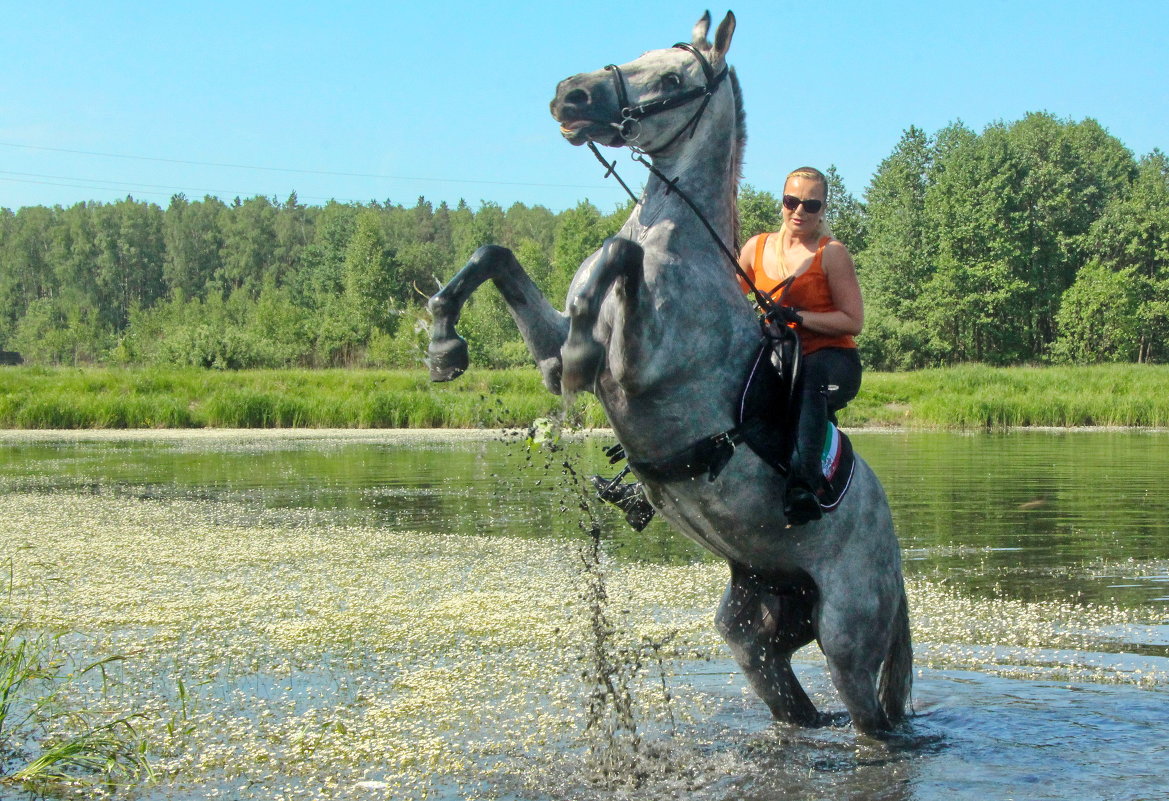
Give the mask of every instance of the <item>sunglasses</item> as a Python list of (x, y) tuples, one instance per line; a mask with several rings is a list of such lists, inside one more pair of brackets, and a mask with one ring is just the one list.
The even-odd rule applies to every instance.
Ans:
[(818, 199), (801, 199), (791, 195), (785, 194), (782, 198), (782, 203), (784, 207), (790, 211), (795, 211), (802, 204), (804, 208), (808, 213), (813, 214), (818, 213), (821, 209), (823, 205), (823, 201)]

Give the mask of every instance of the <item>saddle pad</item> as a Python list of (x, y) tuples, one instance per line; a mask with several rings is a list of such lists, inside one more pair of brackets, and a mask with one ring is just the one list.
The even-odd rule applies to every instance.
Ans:
[(855, 455), (849, 438), (835, 425), (828, 422), (825, 440), (821, 455), (821, 465), (824, 484), (817, 496), (821, 506), (826, 511), (831, 511), (837, 507), (848, 489), (855, 467)]

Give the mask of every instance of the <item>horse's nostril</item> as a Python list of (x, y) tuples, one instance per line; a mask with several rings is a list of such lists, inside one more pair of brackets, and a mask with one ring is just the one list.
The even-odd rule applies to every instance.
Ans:
[(589, 102), (589, 96), (587, 92), (579, 88), (568, 92), (564, 98), (565, 105), (587, 105)]

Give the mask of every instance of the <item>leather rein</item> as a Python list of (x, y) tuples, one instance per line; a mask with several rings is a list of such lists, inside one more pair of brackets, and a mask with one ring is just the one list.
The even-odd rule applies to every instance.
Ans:
[[(707, 81), (704, 85), (634, 106), (630, 104), (625, 78), (619, 66), (612, 64), (605, 67), (612, 75), (622, 122), (613, 124), (633, 153), (633, 158), (665, 184), (667, 194), (674, 191), (688, 205), (710, 234), (738, 275), (749, 287), (762, 313), (760, 322), (764, 337), (776, 347), (782, 338), (796, 337), (795, 354), (799, 355), (798, 336), (793, 329), (783, 324), (779, 303), (769, 294), (759, 290), (740, 265), (736, 257), (692, 199), (678, 185), (678, 178), (670, 179), (645, 157), (655, 155), (637, 145), (641, 119), (672, 110), (701, 98), (703, 103), (690, 118), (656, 153), (667, 149), (689, 129), (692, 138), (712, 96), (727, 76), (729, 69), (727, 65), (716, 75), (705, 55), (690, 43), (678, 43), (673, 47), (688, 51), (698, 60)], [(682, 450), (655, 463), (637, 462), (635, 472), (648, 478), (669, 481), (706, 475), (709, 481), (715, 481), (749, 431), (761, 425), (757, 419), (747, 419), (727, 430), (701, 439)], [(593, 154), (606, 168), (606, 177), (613, 176), (635, 202), (639, 200), (615, 171), (616, 161), (608, 162), (591, 139), (588, 145)], [(617, 444), (609, 454), (612, 463), (625, 457), (624, 448)], [(794, 279), (790, 277), (781, 286), (780, 300)], [(628, 465), (614, 481), (618, 481), (630, 470)]]

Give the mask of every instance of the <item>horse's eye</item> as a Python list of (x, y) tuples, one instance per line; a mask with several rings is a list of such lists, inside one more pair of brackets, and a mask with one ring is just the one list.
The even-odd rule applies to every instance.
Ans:
[(672, 91), (681, 88), (682, 84), (682, 79), (677, 73), (668, 73), (661, 77), (661, 86), (664, 91)]

